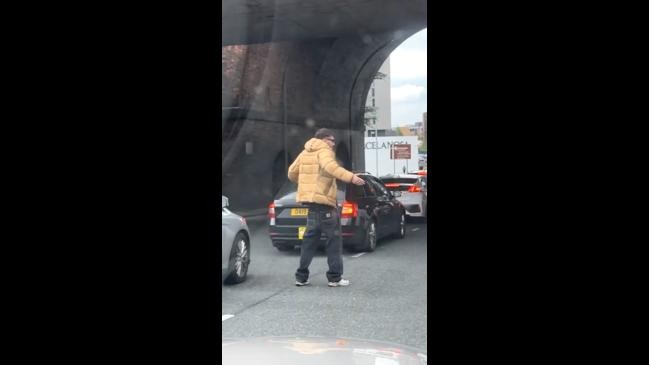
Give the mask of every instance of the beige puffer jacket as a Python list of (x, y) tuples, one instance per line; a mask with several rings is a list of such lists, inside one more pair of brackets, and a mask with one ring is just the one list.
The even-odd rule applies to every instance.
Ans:
[(309, 202), (327, 205), (336, 207), (336, 192), (337, 190), (336, 179), (349, 183), (353, 178), (353, 173), (340, 166), (336, 161), (334, 152), (327, 143), (319, 139), (313, 138), (305, 143), (305, 150), (301, 152), (289, 168), (288, 173), (288, 178), (293, 182), (298, 184), (298, 189), (296, 197), (297, 202)]

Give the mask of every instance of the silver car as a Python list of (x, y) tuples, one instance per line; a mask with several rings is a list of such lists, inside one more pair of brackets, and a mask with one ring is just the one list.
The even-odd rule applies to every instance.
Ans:
[(227, 197), (222, 196), (222, 276), (227, 284), (233, 284), (243, 282), (246, 278), (247, 273), (250, 260), (250, 233), (245, 218), (242, 217), (228, 210), (229, 202)]
[(404, 206), (406, 210), (406, 214), (411, 217), (426, 217), (427, 213), (427, 175), (407, 174), (399, 174), (397, 175), (387, 175), (380, 178), (380, 179), (388, 190), (401, 192), (401, 196), (397, 198)]

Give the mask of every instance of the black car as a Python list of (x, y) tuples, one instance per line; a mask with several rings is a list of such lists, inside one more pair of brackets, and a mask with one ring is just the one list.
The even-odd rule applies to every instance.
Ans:
[[(349, 250), (358, 251), (373, 251), (376, 247), (377, 240), (389, 236), (400, 238), (405, 237), (405, 208), (396, 198), (401, 192), (389, 192), (380, 180), (368, 174), (357, 174), (367, 182), (362, 186), (340, 183), (337, 198), (342, 230), (343, 246)], [(296, 194), (295, 185), (291, 184), (269, 206), (269, 234), (274, 247), (280, 250), (291, 250), (300, 245), (306, 228), (308, 207), (295, 201)], [(320, 239), (322, 244), (327, 240), (324, 236)]]

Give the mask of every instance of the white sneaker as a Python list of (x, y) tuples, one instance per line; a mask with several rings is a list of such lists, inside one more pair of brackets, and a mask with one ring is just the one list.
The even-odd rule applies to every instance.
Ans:
[(345, 286), (351, 285), (350, 284), (349, 280), (343, 279), (339, 280), (341, 281), (335, 282), (330, 282), (329, 281), (328, 286), (332, 287)]
[(296, 281), (295, 285), (298, 286), (305, 286), (310, 284), (310, 283), (308, 280), (304, 282)]

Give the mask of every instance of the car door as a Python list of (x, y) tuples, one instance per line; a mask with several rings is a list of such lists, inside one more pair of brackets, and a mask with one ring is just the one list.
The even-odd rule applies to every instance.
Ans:
[(379, 180), (373, 177), (369, 177), (375, 187), (377, 195), (376, 202), (377, 206), (376, 210), (377, 214), (377, 233), (379, 237), (382, 237), (392, 233), (396, 230), (395, 224), (396, 220), (395, 215), (395, 211), (396, 211), (394, 202), (389, 192)]
[(390, 227), (388, 234), (391, 234), (400, 230), (401, 217), (402, 211), (402, 205), (400, 201), (389, 191), (383, 182), (379, 179), (376, 180), (380, 185), (382, 190), (387, 194), (389, 202), (390, 208)]

